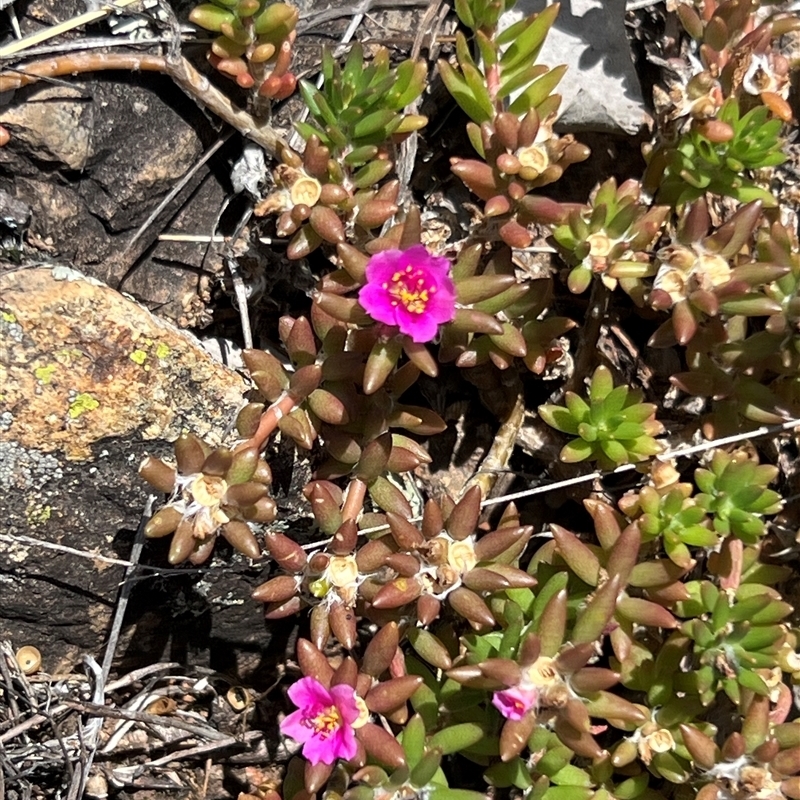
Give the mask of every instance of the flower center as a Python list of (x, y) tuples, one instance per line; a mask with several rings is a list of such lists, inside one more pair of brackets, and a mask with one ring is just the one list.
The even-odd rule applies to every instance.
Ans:
[(313, 729), (316, 734), (324, 739), (329, 738), (340, 726), (341, 720), (340, 713), (334, 704), (324, 709), (314, 717), (308, 719), (307, 724)]
[(393, 298), (391, 305), (397, 307), (400, 303), (412, 314), (423, 314), (432, 294), (436, 293), (436, 287), (426, 281), (426, 272), (409, 264), (403, 271), (396, 271), (392, 276), (391, 281), (383, 284), (382, 288), (388, 291)]

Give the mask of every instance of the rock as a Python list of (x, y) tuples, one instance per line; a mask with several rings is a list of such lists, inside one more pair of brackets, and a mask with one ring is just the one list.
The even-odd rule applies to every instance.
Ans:
[[(0, 123), (12, 133), (10, 143), (0, 150), (0, 186), (14, 198), (30, 207), (30, 241), (52, 257), (66, 261), (115, 288), (141, 264), (148, 263), (150, 272), (157, 271), (164, 257), (152, 250), (169, 217), (179, 212), (187, 231), (209, 234), (228, 190), (211, 164), (196, 172), (157, 222), (149, 227), (129, 253), (126, 244), (167, 193), (190, 171), (214, 135), (208, 120), (165, 76), (106, 74), (93, 80), (76, 80), (50, 87), (42, 82), (0, 97)], [(150, 297), (144, 283), (139, 296), (154, 307), (163, 303), (163, 297)], [(182, 282), (193, 284), (202, 295), (197, 278), (190, 270)], [(201, 201), (197, 200), (199, 184), (204, 184)], [(194, 246), (201, 258), (204, 249)], [(167, 273), (161, 283), (175, 276)]]
[[(581, 130), (636, 133), (649, 119), (632, 59), (631, 49), (625, 31), (626, 0), (562, 0), (560, 12), (537, 59), (537, 63), (553, 67), (566, 63), (569, 69), (556, 90), (563, 97), (558, 127), (569, 130)], [(520, 0), (501, 18), (501, 27), (505, 27), (528, 15), (539, 12), (550, 3), (545, 0)]]
[(173, 440), (186, 428), (218, 442), (230, 426), (231, 417), (247, 388), (242, 378), (210, 359), (194, 340), (108, 287), (86, 279), (75, 271), (63, 267), (52, 269), (27, 269), (0, 275), (4, 333), (7, 344), (0, 365), (5, 407), (12, 414), (11, 424), (0, 437), (48, 452), (61, 451), (70, 459), (87, 459), (93, 444), (105, 438), (128, 436), (136, 432), (143, 438)]
[[(169, 441), (187, 428), (215, 443), (226, 440), (247, 385), (242, 377), (213, 360), (195, 340), (108, 287), (64, 267), (19, 269), (0, 273), (0, 610), (0, 638), (10, 638), (15, 645), (34, 644), (44, 653), (45, 668), (52, 673), (77, 662), (84, 651), (100, 659), (134, 536), (148, 490), (136, 470), (145, 454), (170, 455)], [(258, 642), (264, 640), (261, 608), (247, 598), (263, 577), (261, 568), (234, 554), (222, 542), (206, 570), (174, 570), (166, 563), (166, 539), (145, 544), (142, 563), (156, 566), (137, 575), (128, 618), (117, 652), (121, 670), (155, 662), (165, 657), (227, 669), (259, 671)], [(83, 556), (45, 548), (48, 543), (78, 550)]]
[(83, 91), (78, 86), (40, 86), (27, 102), (12, 105), (0, 114), (0, 124), (5, 125), (17, 141), (18, 147), (23, 147), (30, 157), (44, 163), (75, 170), (84, 170), (92, 150), (92, 137), (94, 125), (92, 104), (85, 102)]

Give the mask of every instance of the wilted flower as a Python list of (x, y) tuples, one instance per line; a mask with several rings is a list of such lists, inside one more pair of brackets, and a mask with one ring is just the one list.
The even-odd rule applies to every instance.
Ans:
[(505, 718), (516, 721), (522, 719), (529, 710), (537, 705), (538, 693), (535, 687), (528, 687), (520, 685), (493, 693), (492, 703)]
[(340, 758), (348, 760), (355, 756), (357, 748), (354, 729), (367, 720), (359, 705), (354, 689), (347, 685), (337, 685), (328, 690), (313, 677), (303, 677), (288, 690), (289, 697), (298, 708), (281, 723), (280, 729), (283, 734), (303, 744), (303, 756), (312, 764), (324, 763), (329, 764)]
[(371, 258), (366, 270), (367, 284), (359, 291), (359, 301), (368, 314), (378, 321), (398, 327), (402, 333), (409, 335), (414, 342), (422, 343), (430, 341), (435, 337), (440, 324), (451, 321), (455, 314), (455, 288), (450, 275), (450, 263), (446, 258), (432, 256), (423, 245), (415, 245), (406, 250), (387, 250), (378, 253)]

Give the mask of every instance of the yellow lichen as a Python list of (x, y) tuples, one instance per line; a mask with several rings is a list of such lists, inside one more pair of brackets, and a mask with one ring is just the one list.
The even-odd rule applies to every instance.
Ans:
[(56, 365), (46, 365), (48, 366), (39, 367), (34, 370), (34, 374), (39, 382), (45, 385), (49, 384), (52, 380), (53, 375), (57, 369)]
[(146, 351), (138, 349), (130, 353), (129, 357), (132, 361), (140, 366), (144, 364), (148, 357), (148, 355)]
[(71, 402), (68, 410), (68, 414), (71, 419), (76, 419), (86, 412), (98, 408), (100, 404), (91, 394), (85, 393), (80, 393)]

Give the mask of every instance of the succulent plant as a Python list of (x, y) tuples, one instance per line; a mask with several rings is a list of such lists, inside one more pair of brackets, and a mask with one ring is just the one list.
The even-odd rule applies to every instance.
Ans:
[(324, 242), (335, 245), (343, 243), (347, 233), (354, 225), (364, 239), (369, 232), (382, 225), (396, 213), (399, 184), (394, 180), (377, 187), (393, 171), (392, 140), (421, 128), (428, 122), (424, 116), (403, 113), (403, 109), (418, 97), (425, 85), (427, 69), (424, 62), (407, 60), (394, 67), (390, 66), (388, 49), (380, 48), (369, 65), (365, 62), (362, 45), (357, 43), (352, 46), (344, 67), (340, 67), (326, 48), (323, 52), (322, 72), (324, 81), (320, 89), (303, 80), (300, 87), (313, 122), (298, 122), (297, 127), (307, 144), (302, 157), (286, 146), (281, 151), (281, 163), (274, 172), (275, 189), (256, 207), (256, 215), (277, 214), (277, 235), (292, 236), (286, 255), (293, 259), (305, 257)]
[(663, 487), (646, 485), (637, 492), (627, 494), (619, 501), (619, 507), (630, 519), (635, 520), (642, 534), (642, 542), (659, 540), (669, 558), (679, 566), (689, 569), (694, 563), (691, 547), (710, 548), (717, 544), (719, 536), (712, 528), (706, 510), (693, 495), (694, 487), (691, 483), (676, 483)]
[(399, 737), (405, 756), (405, 764), (389, 773), (378, 767), (368, 765), (355, 773), (351, 779), (361, 785), (351, 787), (344, 795), (345, 800), (381, 800), (385, 798), (416, 797), (428, 797), (432, 800), (480, 800), (482, 793), (461, 789), (451, 789), (441, 768), (443, 753), (440, 747), (427, 747), (425, 725), (420, 715), (415, 715), (405, 725)]
[(569, 165), (586, 159), (590, 151), (569, 135), (560, 138), (552, 132), (561, 97), (552, 93), (563, 75), (565, 67), (548, 68), (534, 62), (559, 11), (559, 4), (550, 5), (540, 13), (524, 18), (498, 34), (497, 23), (503, 3), (474, 3), (464, 0), (458, 11), (461, 21), (475, 32), (479, 61), (474, 60), (463, 33), (457, 31), (456, 44), (457, 68), (440, 58), (439, 68), (443, 81), (456, 101), (472, 120), (467, 126), (468, 136), (481, 159), (451, 158), (452, 170), (484, 203), (484, 226), (491, 226), (499, 238), (511, 247), (528, 247), (534, 238), (528, 227), (534, 223), (558, 223), (564, 215), (558, 204), (529, 192), (557, 180)]
[[(390, 533), (356, 548), (357, 526), (352, 520), (344, 520), (337, 529), (327, 552), (319, 552), (308, 558), (302, 548), (283, 534), (268, 534), (266, 542), (269, 551), (288, 575), (273, 578), (254, 590), (255, 599), (270, 603), (266, 616), (275, 618), (294, 613), (306, 603), (315, 607), (311, 614), (312, 636), (316, 645), (323, 648), (331, 631), (346, 648), (351, 649), (356, 643), (356, 615), (381, 619), (399, 618), (414, 603), (419, 624), (425, 628), (438, 618), (443, 602), (477, 629), (493, 625), (495, 621), (484, 597), (509, 588), (534, 586), (536, 580), (513, 564), (533, 531), (529, 528), (514, 526), (502, 527), (477, 539), (474, 534), (480, 509), (480, 489), (474, 486), (457, 504), (448, 503), (448, 515), (434, 501), (427, 502), (420, 527), (407, 521), (409, 511), (398, 508), (370, 522), (386, 521)], [(407, 633), (412, 647), (426, 659), (439, 646), (433, 633), (414, 628)], [(318, 482), (309, 493), (319, 518), (324, 516), (320, 507), (327, 504), (335, 523), (338, 510), (327, 487)], [(371, 484), (372, 497), (383, 492), (387, 484)]]
[(634, 180), (630, 180), (617, 187), (616, 181), (612, 178), (594, 190), (588, 206), (570, 211), (567, 222), (554, 228), (552, 236), (571, 268), (567, 283), (571, 292), (580, 293), (587, 289), (594, 275), (599, 275), (608, 288), (615, 289), (618, 282), (625, 291), (641, 302), (644, 289), (641, 279), (656, 274), (647, 250), (659, 236), (670, 209), (666, 206), (649, 207), (640, 200), (640, 185)]
[(151, 539), (173, 535), (168, 557), (173, 565), (188, 560), (195, 564), (203, 563), (211, 555), (217, 535), (221, 534), (235, 548), (253, 560), (261, 557), (261, 550), (250, 523), (270, 523), (276, 516), (276, 504), (268, 495), (272, 479), (270, 467), (259, 455), (258, 448), (250, 446), (232, 450), (222, 447), (213, 449), (195, 435), (187, 433), (180, 436), (175, 445), (175, 467), (155, 457), (146, 457), (139, 467), (139, 474), (154, 488), (170, 495), (168, 502), (150, 518), (145, 528), (145, 535)]
[(702, 468), (695, 471), (695, 482), (702, 491), (695, 498), (698, 505), (711, 516), (714, 529), (723, 536), (733, 536), (748, 544), (756, 544), (766, 531), (766, 523), (761, 517), (778, 513), (783, 506), (781, 495), (766, 487), (778, 476), (778, 468), (771, 465), (760, 465), (744, 451), (729, 453), (719, 450), (715, 450), (708, 469)]
[(190, 12), (189, 20), (207, 30), (220, 34), (212, 42), (208, 58), (213, 67), (236, 82), (242, 88), (253, 89), (261, 96), (274, 100), (284, 99), (294, 92), (298, 80), (290, 71), (293, 43), (296, 35), (295, 26), (300, 15), (296, 7), (282, 2), (270, 3), (263, 0), (214, 0), (197, 6)]
[(758, 17), (760, 0), (711, 0), (703, 3), (681, 3), (675, 9), (684, 29), (697, 44), (699, 62), (693, 77), (696, 92), (701, 84), (716, 89), (717, 102), (711, 100), (709, 89), (702, 93), (703, 102), (697, 103), (699, 97), (695, 96), (692, 110), (696, 116), (712, 117), (722, 98), (737, 97), (741, 100), (756, 98), (784, 121), (790, 121), (792, 114), (787, 102), (789, 65), (786, 58), (773, 45), (773, 41), (796, 27), (798, 21), (790, 14), (774, 14), (765, 19)]
[(706, 201), (702, 197), (686, 208), (679, 223), (676, 236), (672, 243), (660, 249), (656, 255), (657, 270), (648, 299), (650, 305), (659, 310), (671, 310), (671, 318), (651, 337), (650, 346), (663, 346), (674, 343), (685, 344), (691, 341), (704, 321), (720, 314), (728, 316), (769, 314), (778, 307), (757, 288), (785, 273), (785, 268), (767, 263), (753, 263), (748, 260), (739, 261), (740, 253), (746, 252), (761, 217), (763, 207), (758, 200), (739, 208), (724, 224), (709, 232), (710, 218)]
[(322, 63), (323, 84), (319, 90), (307, 81), (300, 81), (301, 92), (314, 122), (299, 122), (296, 127), (306, 141), (315, 135), (336, 160), (343, 158), (347, 168), (359, 167), (363, 173), (384, 173), (366, 183), (355, 177), (356, 184), (371, 185), (384, 178), (392, 166), (381, 149), (393, 136), (418, 130), (428, 122), (424, 116), (403, 114), (404, 109), (419, 97), (425, 86), (427, 70), (424, 61), (406, 60), (394, 67), (390, 66), (390, 55), (386, 48), (379, 48), (369, 63), (364, 60), (363, 46), (357, 42), (351, 47), (344, 66), (340, 67), (327, 48), (323, 50)]
[(663, 432), (663, 427), (654, 417), (655, 408), (653, 404), (643, 403), (641, 393), (623, 385), (614, 387), (612, 374), (606, 366), (599, 366), (590, 379), (588, 396), (585, 400), (572, 391), (565, 394), (566, 407), (547, 404), (539, 407), (539, 415), (550, 426), (575, 437), (561, 449), (560, 460), (571, 463), (594, 459), (603, 469), (612, 469), (622, 464), (639, 462), (659, 453), (662, 447), (653, 437)]
[(780, 136), (782, 120), (769, 118), (769, 110), (764, 106), (757, 106), (743, 114), (736, 99), (730, 98), (722, 104), (715, 119), (693, 123), (674, 146), (669, 145), (650, 153), (644, 184), (648, 189), (657, 188), (657, 201), (677, 208), (707, 193), (731, 197), (744, 203), (760, 200), (766, 207), (774, 207), (777, 202), (772, 193), (758, 185), (747, 173), (782, 164), (786, 159)]

